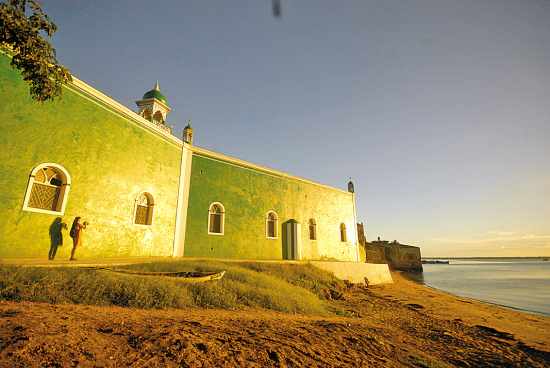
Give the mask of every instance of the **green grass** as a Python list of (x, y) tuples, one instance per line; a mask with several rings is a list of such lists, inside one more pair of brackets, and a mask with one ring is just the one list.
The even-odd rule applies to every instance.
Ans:
[(326, 290), (337, 290), (343, 288), (343, 282), (333, 277), (331, 273), (321, 270), (310, 265), (300, 265), (279, 263), (227, 262), (211, 260), (169, 260), (157, 262), (127, 265), (117, 267), (134, 270), (162, 272), (193, 271), (226, 271), (224, 278), (218, 281), (198, 283), (183, 279), (167, 277), (141, 276), (67, 267), (29, 267), (0, 264), (0, 300), (43, 302), (52, 303), (76, 303), (105, 306), (111, 305), (149, 309), (186, 308), (195, 306), (228, 309), (238, 309), (244, 306), (257, 307), (289, 313), (324, 315), (333, 313), (346, 314), (346, 312), (331, 305), (325, 300)]

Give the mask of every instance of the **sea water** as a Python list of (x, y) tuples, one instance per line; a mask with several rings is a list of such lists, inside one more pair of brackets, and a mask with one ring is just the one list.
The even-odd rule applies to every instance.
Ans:
[(462, 297), (474, 299), (524, 311), (530, 313), (550, 317), (550, 262), (542, 259), (439, 259), (443, 262), (449, 260), (449, 264), (423, 264), (424, 273), (404, 274), (408, 278), (426, 286)]

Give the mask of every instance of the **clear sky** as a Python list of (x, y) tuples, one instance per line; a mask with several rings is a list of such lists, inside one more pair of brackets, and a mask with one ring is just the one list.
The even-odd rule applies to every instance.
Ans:
[(407, 1), (365, 1), (281, 0), (282, 17), (273, 16), (271, 0), (239, 1), (44, 1), (43, 9), (60, 29), (52, 41), (60, 63), (68, 67), (73, 75), (136, 112), (135, 102), (158, 81), (171, 109), (166, 124), (174, 126), (173, 134), (181, 138), (184, 125), (192, 118), (196, 146), (345, 190), (350, 176), (355, 184), (358, 222), (363, 222), (368, 241), (379, 237), (421, 247), (423, 256), (550, 256), (550, 1), (506, 0), (462, 1), (427, 0)]

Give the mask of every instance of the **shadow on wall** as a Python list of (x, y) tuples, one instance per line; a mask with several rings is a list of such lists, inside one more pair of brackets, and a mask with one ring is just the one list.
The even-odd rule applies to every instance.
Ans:
[(57, 252), (58, 247), (63, 245), (63, 238), (62, 231), (63, 229), (67, 230), (68, 228), (66, 224), (62, 222), (62, 217), (57, 217), (53, 222), (49, 228), (50, 245), (50, 249), (48, 257), (49, 260), (53, 260)]

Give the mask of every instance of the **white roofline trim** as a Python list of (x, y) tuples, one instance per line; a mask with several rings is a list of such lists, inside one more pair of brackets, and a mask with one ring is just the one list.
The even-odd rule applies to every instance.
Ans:
[(73, 86), (82, 91), (94, 97), (115, 110), (123, 114), (137, 123), (144, 126), (153, 131), (179, 145), (180, 147), (183, 143), (182, 140), (162, 130), (136, 113), (90, 86), (73, 76), (73, 83), (65, 85), (65, 87), (69, 87)]
[(213, 152), (193, 146), (187, 147), (192, 151), (206, 156), (210, 156), (210, 159), (219, 161), (222, 160), (234, 164), (235, 166), (239, 165), (252, 170), (252, 169), (265, 172), (265, 173), (273, 175), (273, 176), (282, 177), (286, 179), (300, 182), (313, 185), (332, 190), (340, 192), (343, 194), (353, 195), (351, 196), (355, 197), (356, 193), (352, 193), (345, 190), (322, 184), (292, 175), (282, 172), (264, 167), (241, 160)]
[[(119, 103), (73, 76), (73, 82), (65, 85), (69, 90), (73, 86), (83, 92), (96, 98), (108, 106), (121, 113), (132, 120), (136, 123), (164, 137), (183, 148), (184, 142), (171, 134), (165, 132), (133, 111)], [(228, 162), (251, 169), (259, 170), (272, 175), (325, 188), (351, 195), (352, 197), (356, 197), (356, 193), (351, 193), (346, 190), (341, 189), (318, 183), (282, 172), (257, 165), (244, 161), (186, 144), (187, 148), (194, 152), (208, 156), (210, 156), (214, 159), (222, 160)], [(6, 56), (11, 57), (8, 53), (2, 52)]]

